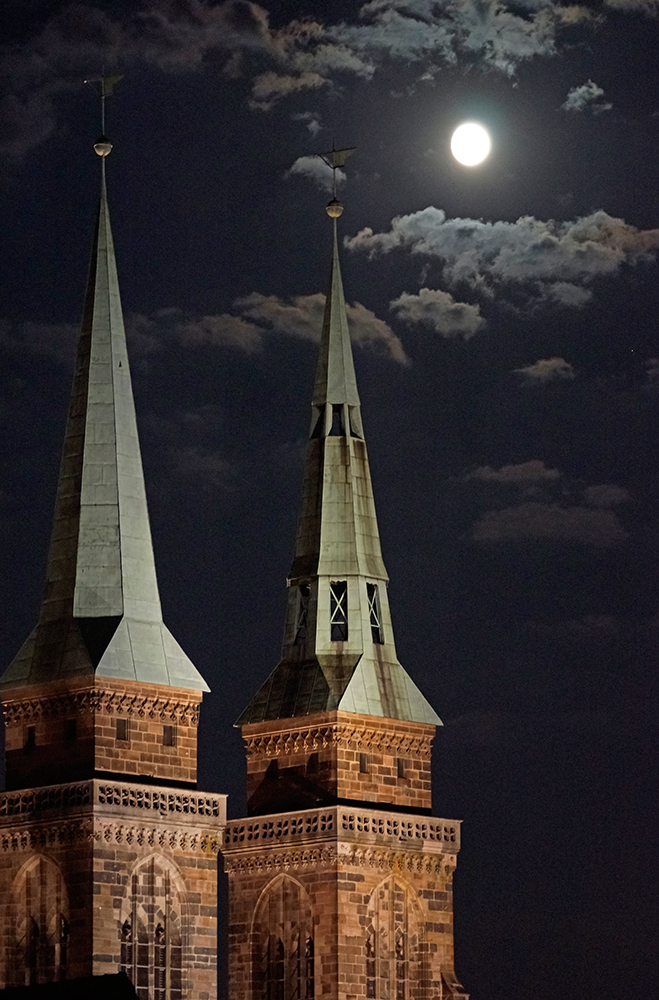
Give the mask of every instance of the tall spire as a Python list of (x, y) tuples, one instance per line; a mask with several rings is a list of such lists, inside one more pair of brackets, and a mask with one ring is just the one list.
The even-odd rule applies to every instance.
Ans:
[(113, 146), (103, 135), (93, 147), (102, 159), (101, 191), (55, 507), (44, 595), (38, 624), (0, 680), (0, 687), (31, 684), (86, 674), (206, 690), (206, 683), (163, 623), (155, 566), (106, 189), (105, 160)]
[(305, 468), (302, 501), (293, 563), (290, 571), (286, 625), (281, 661), (237, 721), (241, 725), (335, 710), (429, 724), (441, 724), (436, 714), (397, 659), (387, 596), (387, 576), (382, 556), (343, 291), (336, 222), (344, 209), (334, 196), (326, 208), (333, 225), (332, 260), (312, 401), (312, 413)]

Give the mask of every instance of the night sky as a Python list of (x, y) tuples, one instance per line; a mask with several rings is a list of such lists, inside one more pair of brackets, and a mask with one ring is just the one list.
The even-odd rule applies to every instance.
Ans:
[[(244, 810), (242, 749), (232, 723), (278, 660), (299, 496), (315, 354), (329, 265), (328, 174), (312, 155), (339, 145), (357, 145), (341, 187), (344, 278), (399, 659), (444, 720), (434, 756), (435, 813), (465, 820), (455, 890), (457, 972), (475, 1000), (636, 1000), (659, 995), (659, 930), (656, 793), (659, 614), (659, 268), (659, 2), (636, 0), (570, 6), (550, 0), (407, 0), (254, 4), (156, 0), (133, 3), (6, 0), (0, 67), (0, 407), (1, 663), (8, 664), (36, 622), (100, 177), (92, 145), (99, 132), (99, 97), (81, 81), (102, 71), (125, 74), (107, 105), (109, 195), (165, 622), (213, 688), (202, 709), (200, 787), (229, 793), (230, 816)], [(480, 168), (462, 168), (449, 155), (450, 132), (463, 120), (479, 120), (492, 133), (493, 151)]]

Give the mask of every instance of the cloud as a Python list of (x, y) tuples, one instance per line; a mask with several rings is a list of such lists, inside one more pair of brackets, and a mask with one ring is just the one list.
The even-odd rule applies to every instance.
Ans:
[(511, 483), (525, 486), (530, 483), (553, 482), (561, 478), (561, 472), (557, 469), (547, 467), (541, 460), (531, 460), (523, 463), (506, 465), (498, 469), (488, 466), (477, 467), (466, 474), (465, 479), (470, 480), (475, 479), (490, 482), (501, 483)]
[(592, 509), (576, 506), (564, 507), (556, 504), (528, 501), (523, 503), (500, 510), (484, 512), (472, 527), (471, 538), (478, 543), (497, 543), (529, 541), (563, 544), (575, 543), (590, 547), (606, 549), (620, 546), (626, 539), (628, 534), (612, 510), (604, 509)]
[[(582, 6), (562, 6), (549, 0), (542, 0), (535, 4), (520, 4), (516, 11), (499, 0), (455, 0), (440, 6), (433, 0), (372, 0), (360, 8), (360, 25), (341, 24), (327, 30), (330, 35), (379, 61), (385, 58), (412, 62), (443, 62), (450, 65), (476, 60), (508, 75), (513, 75), (519, 63), (537, 56), (553, 57), (557, 51), (557, 37), (562, 27), (594, 20), (589, 11)], [(528, 8), (520, 11), (519, 6)]]
[(581, 112), (587, 108), (596, 114), (598, 114), (611, 109), (613, 104), (603, 101), (604, 90), (590, 79), (584, 84), (571, 88), (564, 103), (560, 107), (569, 112)]
[(422, 287), (418, 294), (403, 293), (390, 303), (390, 307), (399, 317), (407, 322), (429, 326), (444, 338), (462, 337), (467, 341), (485, 325), (485, 320), (481, 315), (479, 306), (455, 301), (451, 293)]
[(444, 211), (432, 206), (420, 211), (393, 219), (389, 231), (378, 233), (367, 227), (344, 241), (349, 250), (366, 252), (371, 258), (399, 249), (440, 261), (444, 280), (452, 287), (463, 284), (488, 297), (506, 293), (506, 287), (514, 285), (526, 292), (529, 302), (539, 304), (550, 298), (561, 300), (564, 305), (583, 305), (590, 293), (586, 287), (596, 279), (618, 274), (624, 264), (633, 265), (654, 260), (659, 243), (659, 229), (641, 230), (601, 210), (572, 221), (539, 220), (527, 215), (512, 223), (504, 221), (489, 222), (473, 219), (447, 219)]
[(12, 324), (6, 321), (0, 321), (0, 346), (13, 352), (44, 356), (61, 363), (72, 364), (75, 357), (76, 347), (81, 327), (73, 324), (48, 324), (28, 321), (21, 324)]
[(314, 72), (306, 71), (298, 75), (280, 74), (271, 71), (260, 75), (255, 78), (252, 90), (252, 96), (249, 102), (250, 108), (268, 111), (280, 99), (291, 94), (306, 90), (314, 90), (329, 84), (329, 80)]
[[(193, 350), (205, 347), (228, 349), (251, 355), (261, 351), (267, 338), (274, 334), (291, 336), (313, 341), (320, 340), (325, 304), (325, 295), (321, 293), (286, 300), (255, 292), (232, 303), (235, 312), (196, 317), (187, 315), (177, 307), (163, 308), (151, 314), (128, 313), (125, 322), (130, 356), (134, 358), (178, 345)], [(73, 363), (80, 327), (72, 324), (44, 324), (29, 322), (17, 326), (0, 320), (0, 345), (12, 351), (45, 356), (66, 364)], [(377, 346), (393, 360), (403, 365), (410, 363), (401, 342), (389, 325), (359, 302), (352, 304), (345, 303), (352, 340), (360, 345)]]
[(636, 12), (645, 13), (647, 16), (656, 17), (659, 12), (659, 0), (604, 0), (605, 6), (623, 12)]
[[(318, 293), (314, 295), (299, 296), (287, 301), (275, 296), (265, 296), (259, 293), (252, 294), (236, 301), (234, 307), (263, 330), (314, 341), (319, 340), (322, 327), (325, 304), (325, 295)], [(389, 325), (360, 303), (346, 304), (346, 311), (352, 339), (359, 344), (380, 346), (393, 360), (404, 365), (410, 364), (399, 338), (394, 334)]]
[(608, 508), (631, 501), (631, 496), (628, 490), (615, 484), (600, 484), (587, 487), (583, 493), (585, 501), (591, 506), (599, 508)]
[(255, 325), (246, 321), (241, 317), (224, 313), (214, 316), (204, 316), (196, 320), (189, 320), (179, 323), (176, 330), (176, 337), (183, 345), (195, 347), (207, 344), (238, 349), (250, 354), (259, 351), (262, 346), (262, 331)]
[[(331, 194), (333, 190), (333, 171), (320, 156), (312, 155), (299, 157), (285, 173), (285, 177), (301, 176), (313, 181), (319, 188)], [(337, 186), (344, 183), (346, 179), (346, 174), (342, 169), (336, 169), (336, 180)]]
[(58, 95), (79, 86), (91, 67), (106, 66), (108, 71), (121, 72), (140, 64), (171, 73), (194, 73), (221, 59), (226, 77), (245, 79), (251, 108), (267, 111), (285, 97), (312, 90), (337, 89), (336, 82), (347, 76), (367, 81), (394, 61), (404, 67), (412, 66), (415, 79), (432, 80), (441, 65), (481, 65), (512, 76), (519, 64), (537, 57), (553, 57), (558, 51), (561, 30), (598, 21), (598, 17), (581, 5), (562, 5), (556, 0), (530, 0), (508, 5), (500, 0), (450, 0), (440, 5), (434, 0), (374, 0), (355, 9), (354, 17), (334, 23), (299, 17), (273, 28), (268, 11), (256, 2), (233, 0), (217, 3), (206, 0), (144, 0), (138, 4), (98, 6), (83, 2), (45, 5), (37, 28), (27, 41), (6, 45), (0, 51), (0, 70), (5, 98), (0, 104), (0, 150), (9, 162), (15, 165), (56, 130)]
[(304, 122), (311, 135), (315, 138), (322, 129), (319, 116), (315, 113), (311, 112), (305, 112), (291, 115), (291, 120)]
[(223, 413), (218, 406), (211, 404), (194, 410), (176, 411), (165, 416), (151, 412), (142, 421), (145, 432), (152, 440), (151, 454), (155, 454), (155, 466), (165, 474), (167, 485), (173, 478), (193, 481), (198, 485), (215, 490), (231, 491), (235, 486), (236, 468), (226, 459), (217, 443), (223, 424)]
[(575, 378), (575, 372), (573, 366), (562, 357), (553, 357), (546, 359), (541, 359), (530, 365), (514, 370), (517, 373), (525, 377), (528, 382), (539, 382), (544, 383), (556, 380), (570, 380)]

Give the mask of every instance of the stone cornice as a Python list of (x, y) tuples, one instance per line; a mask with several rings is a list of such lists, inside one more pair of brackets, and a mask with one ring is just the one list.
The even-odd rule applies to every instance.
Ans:
[(100, 688), (92, 688), (41, 697), (4, 700), (3, 713), (6, 726), (20, 725), (43, 717), (58, 716), (83, 712), (102, 712), (112, 715), (166, 720), (183, 725), (197, 726), (199, 718), (199, 702), (177, 698), (168, 698)]
[(366, 752), (380, 752), (403, 756), (430, 758), (432, 735), (397, 731), (394, 727), (390, 729), (370, 728), (358, 724), (333, 723), (325, 725), (299, 727), (294, 729), (268, 733), (244, 734), (246, 753), (248, 757), (273, 757), (318, 751), (332, 746)]
[(221, 837), (219, 831), (211, 831), (202, 828), (190, 830), (184, 829), (135, 826), (114, 823), (98, 824), (89, 818), (82, 821), (34, 825), (32, 821), (27, 828), (0, 829), (0, 852), (32, 851), (77, 842), (104, 844), (115, 844), (147, 849), (158, 847), (197, 855), (214, 856), (220, 851)]
[(442, 876), (447, 882), (451, 881), (456, 865), (455, 855), (446, 854), (434, 855), (388, 850), (384, 848), (372, 847), (359, 848), (343, 843), (332, 846), (270, 852), (232, 856), (224, 855), (224, 869), (230, 876), (259, 875), (291, 870), (336, 867), (340, 869), (367, 868), (384, 871)]

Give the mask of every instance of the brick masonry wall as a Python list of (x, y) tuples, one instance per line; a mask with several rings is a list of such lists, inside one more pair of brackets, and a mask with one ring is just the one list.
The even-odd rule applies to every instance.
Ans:
[[(259, 901), (282, 874), (300, 883), (312, 901), (315, 943), (315, 1000), (367, 1000), (366, 939), (378, 894), (383, 894), (385, 917), (395, 887), (404, 899), (407, 958), (405, 996), (411, 1000), (430, 1000), (434, 997), (465, 998), (454, 971), (452, 889), (454, 857), (423, 858), (418, 851), (397, 851), (394, 857), (339, 855), (336, 845), (315, 859), (281, 858), (279, 864), (266, 854), (250, 853), (243, 866), (237, 854), (226, 860), (230, 879), (229, 992), (230, 1000), (261, 1000), (262, 991), (256, 983), (259, 937), (253, 922)], [(376, 996), (395, 995), (395, 964), (390, 955), (388, 994), (384, 993), (378, 982)], [(382, 976), (382, 957), (378, 958), (377, 978)]]
[[(133, 912), (133, 890), (137, 880), (142, 886), (168, 884), (170, 899), (167, 915), (182, 933), (183, 995), (190, 1000), (215, 1000), (217, 993), (217, 854), (225, 821), (225, 797), (147, 788), (121, 783), (88, 782), (77, 786), (61, 786), (78, 803), (67, 806), (58, 789), (46, 788), (34, 792), (0, 794), (0, 986), (15, 984), (25, 973), (17, 969), (17, 958), (26, 944), (19, 931), (31, 902), (43, 926), (55, 927), (43, 901), (49, 896), (69, 923), (67, 979), (120, 971), (122, 922)], [(156, 922), (159, 906), (165, 906), (156, 889), (155, 903), (139, 898), (146, 924)], [(57, 883), (56, 891), (39, 886), (34, 878), (26, 895), (23, 873), (34, 865), (43, 882)], [(147, 927), (153, 957), (153, 927)]]
[(287, 809), (296, 809), (343, 800), (391, 805), (415, 811), (431, 809), (430, 755), (434, 726), (339, 712), (329, 712), (298, 719), (280, 720), (244, 726), (242, 730), (247, 750), (247, 792), (249, 813), (256, 815)]
[(6, 779), (8, 789), (26, 788), (91, 778), (96, 773), (122, 774), (133, 780), (144, 778), (193, 785), (196, 781), (197, 731), (201, 692), (96, 677), (20, 688), (3, 694), (6, 738)]

